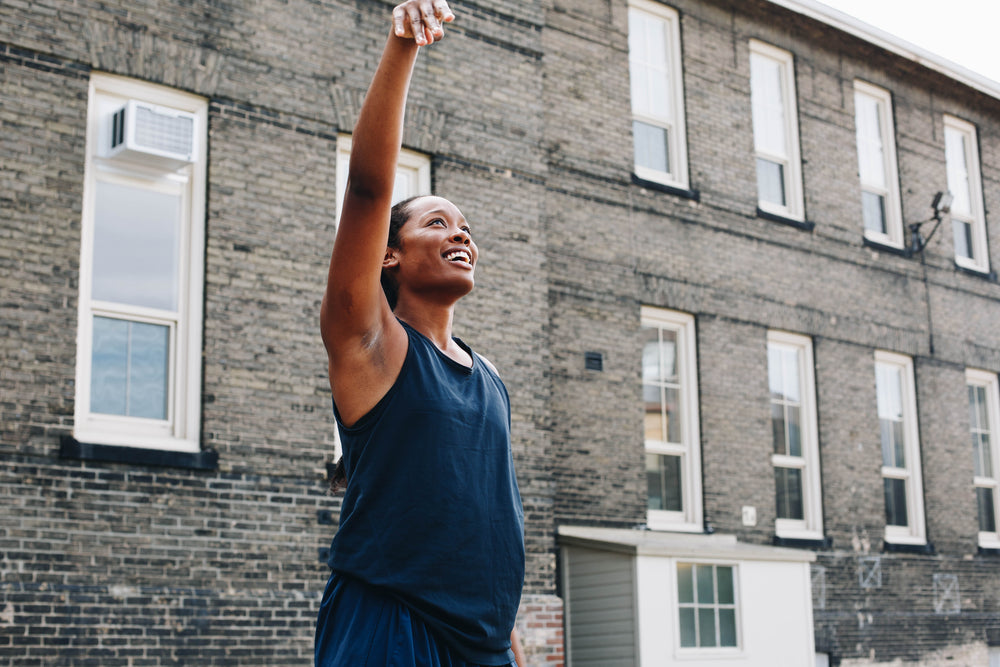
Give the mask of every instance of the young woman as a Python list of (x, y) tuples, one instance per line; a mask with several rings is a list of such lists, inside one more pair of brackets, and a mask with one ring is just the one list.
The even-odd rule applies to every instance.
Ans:
[(341, 463), (347, 479), (340, 524), (331, 548), (331, 574), (321, 606), (316, 632), (316, 662), (319, 667), (462, 667), (524, 664), (513, 628), (524, 576), (523, 516), (510, 449), (510, 408), (506, 389), (490, 364), (452, 334), (454, 307), (472, 289), (479, 253), (463, 213), (447, 199), (425, 195), (391, 207), (396, 162), (401, 144), (405, 101), (418, 50), (443, 38), (445, 24), (454, 18), (445, 0), (408, 0), (394, 9), (392, 30), (355, 126), (348, 180), (321, 312), (321, 330), (329, 361), (329, 376), (344, 455)]

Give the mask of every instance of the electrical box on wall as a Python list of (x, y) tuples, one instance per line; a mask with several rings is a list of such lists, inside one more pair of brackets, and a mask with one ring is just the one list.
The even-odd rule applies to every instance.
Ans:
[(105, 157), (153, 166), (173, 171), (193, 162), (196, 155), (196, 116), (192, 113), (131, 99), (123, 106), (115, 110), (108, 121), (111, 129), (105, 153)]

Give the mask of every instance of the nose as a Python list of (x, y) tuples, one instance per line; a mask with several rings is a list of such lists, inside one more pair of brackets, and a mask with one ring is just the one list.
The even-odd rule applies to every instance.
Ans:
[(462, 230), (457, 230), (450, 239), (453, 241), (467, 245), (471, 242), (471, 237), (466, 231)]

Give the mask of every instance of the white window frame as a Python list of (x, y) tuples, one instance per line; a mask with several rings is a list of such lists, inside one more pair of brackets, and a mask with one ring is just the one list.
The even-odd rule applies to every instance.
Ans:
[[(943, 115), (945, 143), (949, 132), (959, 133), (964, 144), (966, 164), (963, 165), (967, 179), (970, 211), (957, 211), (953, 204), (950, 213), (953, 227), (956, 221), (972, 226), (972, 258), (958, 256), (956, 247), (955, 261), (958, 266), (978, 272), (987, 273), (991, 270), (988, 252), (985, 216), (976, 125), (949, 115)], [(948, 177), (948, 187), (954, 196), (957, 185), (953, 180), (959, 166), (951, 163), (946, 149), (946, 166)]]
[(823, 539), (823, 522), (817, 411), (815, 393), (815, 380), (812, 341), (810, 337), (772, 329), (767, 335), (768, 353), (772, 347), (794, 351), (798, 355), (800, 402), (800, 433), (802, 453), (801, 457), (771, 453), (771, 462), (774, 467), (796, 468), (802, 471), (803, 520), (775, 518), (775, 533), (780, 537), (794, 539)]
[[(975, 369), (966, 369), (966, 386), (983, 387), (985, 391), (988, 424), (986, 425), (990, 436), (990, 450), (993, 476), (974, 476), (974, 487), (991, 489), (993, 493), (993, 507), (996, 524), (996, 530), (992, 532), (978, 531), (978, 542), (981, 547), (995, 549), (1000, 548), (1000, 441), (1000, 391), (997, 374), (987, 371)], [(978, 425), (970, 423), (970, 433)]]
[(630, 82), (633, 120), (664, 129), (667, 133), (669, 170), (663, 171), (634, 164), (634, 173), (641, 179), (683, 189), (689, 188), (684, 101), (684, 90), (681, 65), (682, 61), (680, 38), (680, 20), (677, 11), (664, 5), (646, 0), (629, 0), (630, 31), (630, 47), (632, 36), (632, 16), (639, 15), (662, 24), (667, 48), (666, 63), (646, 63), (647, 69), (660, 71), (667, 81), (666, 85), (669, 95), (668, 105), (661, 109), (637, 109), (635, 90), (638, 85), (634, 54), (630, 48)]
[[(798, 221), (804, 221), (804, 208), (801, 157), (793, 54), (784, 50), (757, 40), (749, 40), (751, 71), (751, 102), (754, 132), (755, 171), (757, 158), (780, 164), (783, 168), (786, 205), (782, 206), (762, 200), (758, 193), (758, 206), (762, 211)], [(763, 144), (761, 129), (767, 107), (774, 106), (773, 101), (762, 99), (755, 91), (752, 73), (754, 60), (759, 58), (769, 60), (777, 64), (780, 78), (784, 139), (786, 151), (783, 155), (769, 150)]]
[[(406, 149), (401, 149), (397, 160), (396, 173), (397, 183), (404, 178), (407, 184), (406, 191), (393, 198), (393, 203), (414, 196), (431, 194), (431, 159), (429, 155)], [(335, 224), (339, 226), (341, 211), (343, 205), (349, 170), (350, 157), (352, 146), (352, 136), (348, 134), (341, 134), (337, 136), (336, 177), (336, 219)], [(334, 457), (339, 458), (342, 454), (342, 447), (339, 436), (339, 430), (334, 430)]]
[(656, 327), (672, 331), (676, 336), (677, 371), (680, 385), (679, 408), (681, 415), (681, 443), (672, 443), (645, 439), (645, 453), (681, 456), (682, 494), (683, 510), (679, 512), (663, 510), (647, 510), (647, 524), (651, 529), (701, 533), (704, 529), (702, 497), (699, 412), (698, 403), (696, 337), (694, 316), (688, 314), (644, 305), (641, 309), (641, 320), (643, 327)]
[[(700, 558), (674, 558), (671, 563), (670, 572), (672, 591), (670, 598), (674, 619), (673, 623), (676, 640), (675, 656), (679, 659), (736, 658), (745, 656), (745, 645), (743, 627), (742, 600), (742, 581), (739, 561), (715, 560)], [(679, 582), (678, 569), (680, 565), (727, 567), (732, 568), (734, 601), (737, 641), (735, 647), (727, 647), (681, 646), (680, 609), (682, 605), (679, 598)], [(711, 605), (717, 610), (722, 607), (717, 605)], [(697, 590), (697, 582), (695, 578), (694, 585)], [(714, 587), (717, 587), (717, 578), (714, 582)], [(686, 606), (692, 606), (687, 603), (682, 603)]]
[[(901, 249), (904, 244), (903, 225), (900, 198), (897, 157), (891, 95), (888, 91), (856, 79), (854, 84), (856, 147), (858, 158), (858, 168), (861, 190), (884, 197), (886, 234), (864, 228), (864, 236), (871, 241)], [(862, 177), (862, 153), (867, 142), (858, 113), (858, 100), (863, 97), (875, 102), (879, 125), (879, 133), (878, 140), (881, 146), (882, 162), (881, 169), (885, 188), (875, 183), (866, 183)]]
[[(907, 498), (907, 510), (908, 526), (897, 526), (886, 524), (884, 538), (887, 543), (922, 545), (926, 544), (926, 533), (922, 481), (921, 458), (915, 389), (913, 362), (911, 357), (878, 349), (874, 356), (877, 379), (878, 367), (883, 366), (900, 370), (901, 387), (902, 428), (906, 461), (906, 468), (893, 467), (882, 465), (881, 472), (883, 479), (900, 479), (905, 482)], [(878, 383), (876, 378), (876, 391), (878, 391)]]
[[(87, 443), (187, 452), (200, 451), (202, 318), (204, 279), (205, 194), (207, 178), (207, 103), (206, 99), (161, 86), (117, 76), (95, 73), (90, 78), (81, 227), (81, 256), (79, 288), (74, 439)], [(153, 190), (177, 192), (182, 196), (178, 306), (175, 315), (152, 309), (97, 301), (91, 298), (93, 284), (96, 193), (98, 180), (126, 184)], [(89, 411), (94, 316), (125, 316), (132, 322), (149, 322), (169, 327), (171, 333), (168, 353), (167, 420), (101, 414)], [(107, 158), (102, 146), (110, 131), (110, 108), (134, 99), (195, 114), (195, 155), (192, 163), (175, 171), (134, 161), (124, 167), (116, 160)]]

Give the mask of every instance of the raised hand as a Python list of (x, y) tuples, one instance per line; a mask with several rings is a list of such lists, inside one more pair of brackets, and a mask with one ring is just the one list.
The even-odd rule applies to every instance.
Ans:
[(393, 32), (397, 37), (414, 39), (415, 43), (420, 46), (430, 44), (443, 38), (444, 34), (443, 24), (454, 20), (454, 15), (450, 9), (446, 0), (408, 0), (393, 8)]

